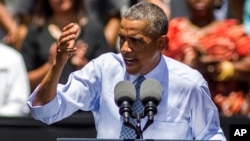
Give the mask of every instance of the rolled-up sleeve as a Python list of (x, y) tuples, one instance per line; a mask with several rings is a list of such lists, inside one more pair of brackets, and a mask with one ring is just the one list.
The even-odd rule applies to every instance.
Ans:
[(40, 106), (34, 106), (33, 107), (32, 102), (36, 94), (39, 87), (37, 87), (33, 92), (29, 98), (28, 99), (27, 104), (29, 105), (31, 114), (32, 115), (34, 119), (40, 120), (47, 124), (51, 124), (52, 123), (51, 118), (52, 117), (58, 113), (60, 104), (60, 98), (57, 96), (51, 101), (48, 103), (44, 105)]

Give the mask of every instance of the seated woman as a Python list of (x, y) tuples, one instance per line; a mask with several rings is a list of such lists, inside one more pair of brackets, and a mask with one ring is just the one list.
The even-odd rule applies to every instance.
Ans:
[[(213, 13), (215, 7), (214, 4), (221, 0), (208, 0), (204, 1), (190, 0), (186, 0), (189, 7), (190, 17), (177, 17), (170, 20), (168, 36), (170, 41), (167, 49), (163, 51), (164, 54), (180, 61), (200, 71), (208, 81), (211, 92), (211, 96), (217, 105), (222, 115), (228, 116), (237, 115), (245, 115), (250, 114), (249, 107), (250, 103), (248, 99), (250, 92), (249, 82), (250, 70), (250, 37), (246, 35), (244, 28), (235, 19), (217, 20), (216, 19)], [(233, 101), (231, 100), (233, 96)]]

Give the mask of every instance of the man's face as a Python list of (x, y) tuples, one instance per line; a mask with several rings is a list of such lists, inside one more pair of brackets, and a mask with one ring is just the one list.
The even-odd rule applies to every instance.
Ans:
[(130, 74), (135, 74), (139, 73), (141, 74), (145, 74), (152, 70), (158, 63), (160, 59), (161, 49), (160, 45), (159, 38), (153, 38), (151, 34), (150, 36), (146, 30), (147, 25), (147, 21), (137, 20), (130, 20), (123, 18), (121, 21), (121, 26), (119, 34), (120, 40), (120, 48), (126, 67), (127, 72)]

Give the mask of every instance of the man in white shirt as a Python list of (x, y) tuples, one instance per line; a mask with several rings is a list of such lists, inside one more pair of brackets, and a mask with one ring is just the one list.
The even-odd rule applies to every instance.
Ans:
[(14, 117), (21, 116), (25, 116), (29, 113), (29, 109), (27, 105), (26, 101), (30, 94), (30, 88), (26, 69), (22, 56), (19, 52), (12, 48), (2, 43), (0, 43), (0, 116)]

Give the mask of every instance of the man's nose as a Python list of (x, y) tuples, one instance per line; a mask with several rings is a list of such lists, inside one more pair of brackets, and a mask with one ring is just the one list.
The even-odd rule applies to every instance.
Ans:
[(122, 43), (120, 48), (121, 52), (131, 52), (132, 51), (130, 47), (129, 48), (129, 44), (128, 41), (124, 41), (126, 42), (123, 42), (123, 45)]

